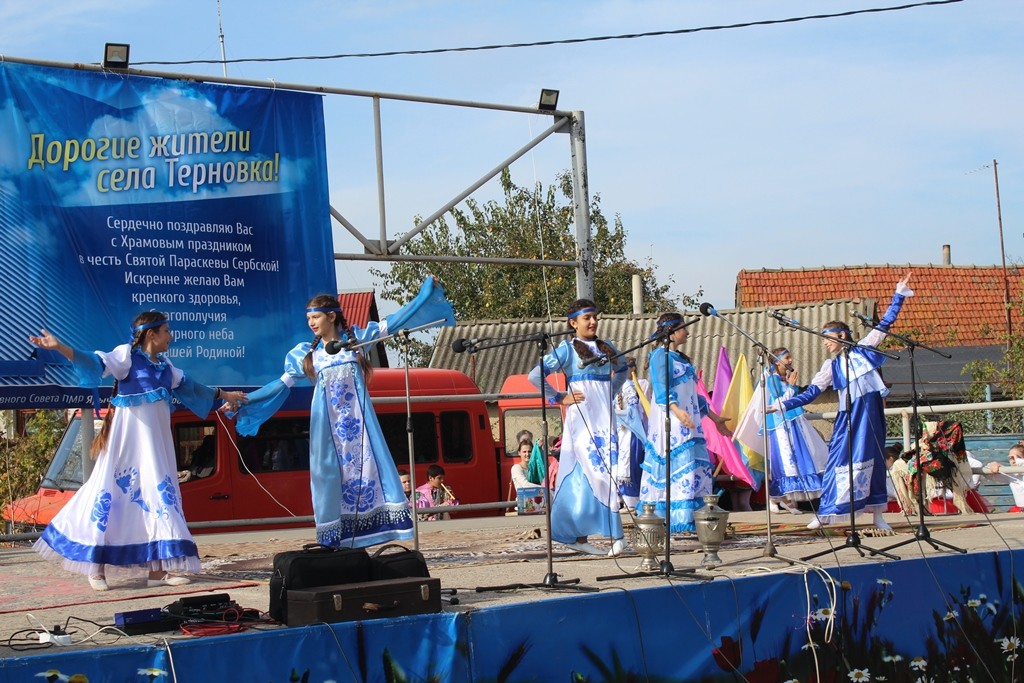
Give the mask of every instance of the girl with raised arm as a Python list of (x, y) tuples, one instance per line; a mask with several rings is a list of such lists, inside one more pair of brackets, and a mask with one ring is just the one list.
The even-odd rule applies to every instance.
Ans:
[[(852, 348), (845, 344), (853, 339), (849, 326), (841, 321), (828, 321), (822, 331), (824, 348), (834, 358), (826, 360), (805, 391), (791, 398), (778, 400), (768, 411), (790, 411), (809, 403), (830, 387), (838, 392), (839, 406), (822, 481), (822, 492), (816, 517), (807, 527), (813, 529), (822, 525), (848, 520), (848, 515), (863, 512), (874, 513), (873, 524), (880, 529), (890, 529), (883, 516), (888, 504), (886, 485), (886, 464), (884, 454), (886, 431), (883, 399), (889, 393), (878, 370), (886, 358), (875, 350), (897, 318), (905, 299), (914, 295), (908, 285), (911, 275), (909, 271), (897, 284), (889, 307), (877, 325)], [(852, 452), (852, 472), (849, 464)]]
[(45, 558), (61, 562), (65, 569), (88, 576), (91, 587), (98, 591), (108, 590), (106, 575), (110, 569), (126, 574), (146, 574), (148, 587), (189, 584), (187, 574), (201, 571), (197, 547), (187, 527), (181, 506), (176, 457), (170, 423), (173, 397), (203, 419), (219, 399), (234, 407), (246, 401), (245, 393), (203, 386), (171, 364), (165, 355), (173, 338), (166, 314), (150, 310), (137, 316), (131, 326), (131, 341), (108, 352), (89, 353), (70, 348), (46, 330), (28, 340), (41, 348), (55, 350), (73, 362), (84, 386), (98, 387), (103, 377), (112, 376), (115, 381), (109, 407), (90, 451), (96, 462), (90, 477), (54, 518), (33, 547)]

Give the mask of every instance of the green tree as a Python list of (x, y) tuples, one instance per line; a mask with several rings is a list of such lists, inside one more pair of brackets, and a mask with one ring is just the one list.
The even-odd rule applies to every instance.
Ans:
[(50, 460), (58, 445), (66, 425), (63, 412), (55, 410), (41, 410), (34, 413), (26, 423), (26, 436), (6, 442), (0, 464), (0, 497), (9, 502), (35, 493), (45, 472)]
[[(1024, 335), (1018, 334), (1011, 335), (1004, 332), (997, 336), (1006, 346), (1002, 363), (994, 363), (989, 360), (970, 361), (964, 367), (961, 373), (972, 377), (972, 384), (969, 390), (971, 401), (984, 401), (987, 387), (997, 387), (1007, 399), (1014, 400), (1024, 398)], [(1018, 318), (1024, 317), (1024, 294), (1023, 292), (1016, 303)]]
[[(457, 207), (405, 244), (407, 254), (570, 260), (576, 256), (571, 174), (560, 173), (555, 184), (546, 188), (539, 183), (532, 189), (515, 185), (507, 168), (499, 176), (504, 200), (480, 203), (467, 198), (465, 208)], [(370, 269), (382, 281), (381, 296), (402, 303), (410, 300), (427, 274), (434, 274), (444, 285), (459, 320), (536, 318), (548, 315), (548, 301), (556, 318), (576, 296), (575, 270), (564, 268), (514, 265), (403, 261), (391, 263), (387, 270)], [(618, 214), (610, 222), (601, 211), (600, 195), (595, 194), (590, 205), (595, 301), (605, 313), (628, 313), (632, 311), (632, 275), (641, 274), (645, 313), (693, 307), (702, 291), (676, 301), (669, 296), (672, 278), (665, 284), (658, 284), (653, 263), (640, 264), (624, 256), (627, 233)]]

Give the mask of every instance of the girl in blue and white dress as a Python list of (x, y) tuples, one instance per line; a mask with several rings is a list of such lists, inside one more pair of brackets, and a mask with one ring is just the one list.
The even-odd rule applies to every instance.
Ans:
[(28, 340), (41, 348), (55, 350), (73, 362), (83, 386), (96, 388), (107, 375), (115, 379), (110, 405), (90, 451), (97, 462), (89, 478), (48, 525), (33, 548), (47, 559), (61, 562), (65, 569), (88, 576), (91, 587), (99, 591), (109, 590), (105, 575), (111, 570), (129, 575), (147, 575), (148, 587), (189, 584), (189, 578), (181, 575), (200, 571), (198, 552), (182, 511), (176, 457), (170, 423), (173, 397), (201, 418), (206, 418), (216, 400), (223, 399), (233, 408), (245, 400), (245, 393), (211, 388), (198, 383), (170, 363), (165, 355), (173, 338), (166, 314), (151, 311), (140, 314), (131, 325), (132, 341), (107, 352), (84, 352), (67, 346), (46, 330)]
[[(684, 318), (678, 313), (666, 313), (658, 319), (658, 333), (668, 332), (669, 351), (660, 346), (649, 353), (649, 378), (653, 392), (651, 403), (640, 493), (640, 504), (653, 503), (659, 516), (666, 517), (666, 487), (671, 484), (669, 525), (670, 533), (695, 532), (694, 512), (704, 506), (703, 496), (712, 494), (713, 474), (700, 417), (707, 415), (713, 421), (720, 432), (728, 435), (727, 419), (715, 413), (697, 391), (696, 370), (690, 358), (677, 349), (688, 339), (688, 330), (680, 326)], [(670, 414), (668, 455), (666, 459), (665, 436), (666, 404)], [(669, 380), (666, 386), (666, 363), (668, 367)]]
[(646, 380), (637, 380), (634, 375), (635, 366), (631, 359), (627, 361), (630, 378), (623, 385), (616, 399), (615, 411), (618, 429), (618, 455), (615, 472), (620, 495), (627, 508), (634, 509), (638, 502), (647, 431), (647, 416), (640, 397), (640, 391), (645, 393), (643, 401), (647, 401), (648, 384)]
[[(847, 346), (838, 340), (852, 341), (851, 329), (841, 321), (829, 321), (822, 330), (824, 349), (835, 358), (826, 361), (805, 390), (792, 398), (778, 401), (768, 411), (790, 411), (809, 403), (830, 387), (838, 392), (839, 406), (822, 481), (822, 491), (817, 516), (807, 527), (813, 529), (825, 524), (847, 521), (849, 515), (858, 512), (874, 513), (873, 523), (880, 529), (890, 529), (883, 516), (888, 504), (886, 485), (887, 470), (884, 455), (886, 430), (883, 399), (889, 393), (878, 370), (886, 358), (872, 348), (854, 348), (845, 353)], [(863, 347), (876, 347), (896, 320), (905, 299), (914, 295), (908, 284), (911, 276), (909, 272), (898, 282), (889, 307), (877, 326), (857, 343)], [(847, 377), (849, 381), (850, 405), (847, 404)], [(853, 469), (851, 474), (849, 461), (852, 451)]]
[(359, 548), (414, 536), (410, 505), (368, 395), (369, 366), (363, 353), (370, 345), (354, 350), (345, 346), (345, 342), (368, 343), (404, 328), (420, 327), (436, 321), (438, 325), (454, 325), (453, 311), (440, 285), (428, 277), (416, 298), (380, 323), (371, 321), (364, 330), (347, 324), (336, 297), (324, 293), (306, 303), (306, 320), (314, 335), (312, 342), (300, 343), (287, 354), (284, 375), (249, 395), (249, 403), (237, 413), (237, 433), (250, 437), (283, 404), (295, 382), (308, 381), (314, 384), (310, 417), (310, 477), (317, 543), (332, 547)]
[[(589, 543), (588, 538), (591, 533), (606, 536), (614, 541), (608, 555), (619, 555), (625, 548), (618, 490), (614, 472), (618, 454), (616, 428), (611, 401), (628, 377), (626, 363), (613, 346), (597, 336), (598, 321), (596, 304), (591, 300), (579, 299), (568, 308), (568, 322), (575, 332), (574, 339), (564, 340), (529, 373), (529, 381), (540, 390), (542, 383), (548, 383), (544, 390), (551, 406), (566, 406), (562, 435), (557, 485), (550, 509), (552, 539), (579, 551), (591, 554), (607, 554)], [(548, 381), (547, 374), (562, 372), (566, 378), (566, 392), (559, 392)], [(606, 361), (585, 364), (585, 360), (603, 356)]]
[[(773, 412), (765, 416), (768, 432), (768, 452), (770, 478), (768, 485), (769, 501), (795, 514), (802, 511), (795, 505), (797, 501), (817, 499), (821, 493), (821, 473), (824, 469), (828, 454), (828, 447), (803, 414), (803, 409), (798, 407), (783, 413)], [(793, 357), (788, 349), (782, 347), (771, 350), (772, 366), (765, 370), (737, 427), (737, 437), (747, 447), (764, 456), (764, 425), (762, 419), (763, 408), (791, 398), (796, 394), (798, 377), (793, 367)], [(756, 437), (752, 429), (746, 439), (739, 436), (748, 433), (744, 426), (749, 423), (756, 426)]]

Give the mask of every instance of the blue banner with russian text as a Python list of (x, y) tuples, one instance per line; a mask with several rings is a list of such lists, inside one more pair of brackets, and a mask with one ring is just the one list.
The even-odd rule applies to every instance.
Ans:
[(44, 328), (75, 349), (108, 350), (129, 340), (130, 323), (139, 312), (154, 309), (167, 313), (175, 339), (168, 354), (172, 362), (206, 385), (256, 387), (281, 374), (281, 360), (288, 348), (310, 336), (304, 320), (304, 302), (315, 293), (336, 292), (329, 208), (322, 98), (311, 94), (0, 62), (0, 270), (0, 408), (82, 405), (89, 393), (61, 388), (77, 386), (76, 376), (64, 357), (35, 348), (27, 339)]

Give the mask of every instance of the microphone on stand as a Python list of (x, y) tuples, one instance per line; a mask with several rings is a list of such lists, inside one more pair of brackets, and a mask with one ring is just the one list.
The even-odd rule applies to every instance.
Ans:
[(777, 320), (781, 324), (787, 326), (796, 326), (800, 325), (799, 321), (787, 317), (782, 313), (778, 311), (769, 311), (768, 314), (769, 315)]
[(700, 313), (704, 316), (713, 316), (718, 317), (719, 315), (717, 311), (712, 304), (705, 302), (699, 306)]
[(472, 353), (476, 351), (475, 346), (491, 339), (486, 337), (477, 339), (467, 338), (463, 338), (455, 339), (451, 344), (452, 351), (456, 353), (462, 353), (468, 351)]
[[(650, 337), (651, 340), (658, 339), (666, 340), (670, 337), (677, 331), (693, 325), (702, 320), (702, 318), (696, 318), (687, 322), (680, 321), (675, 323), (670, 326), (663, 327), (659, 327)], [(710, 307), (710, 303), (705, 305)], [(581, 369), (584, 366), (580, 365)], [(668, 325), (668, 323), (663, 324)]]
[(677, 323), (669, 329), (670, 332), (674, 332), (680, 329), (688, 327), (699, 322), (700, 322), (701, 318), (696, 318), (689, 321)]
[(866, 325), (874, 326), (875, 322), (872, 318), (865, 315), (857, 311), (851, 310), (850, 315), (859, 320)]
[(592, 364), (605, 365), (608, 361), (608, 356), (603, 354), (598, 355), (585, 359), (579, 360), (577, 364), (579, 369), (582, 369)]
[(350, 340), (332, 340), (324, 343), (324, 350), (331, 355), (335, 355), (343, 349), (347, 349), (351, 347), (354, 341)]

